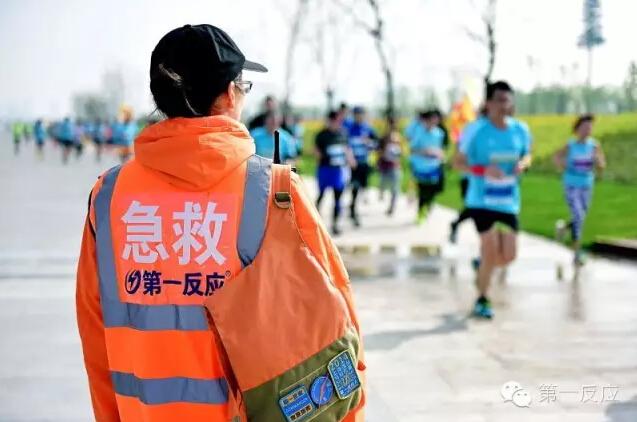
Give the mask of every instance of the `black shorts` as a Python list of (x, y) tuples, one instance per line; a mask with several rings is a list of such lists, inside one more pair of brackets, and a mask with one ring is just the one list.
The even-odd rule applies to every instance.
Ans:
[(432, 203), (436, 195), (441, 192), (440, 185), (439, 183), (433, 184), (419, 183), (417, 184), (418, 190), (418, 200), (419, 208), (425, 205), (428, 205)]
[(352, 170), (351, 180), (351, 184), (355, 187), (362, 188), (367, 188), (368, 186), (369, 176), (371, 171), (371, 167), (367, 163), (357, 164), (357, 167)]
[(466, 196), (468, 188), (469, 182), (469, 178), (465, 176), (466, 177), (462, 177), (460, 181), (460, 188), (461, 194), (463, 201), (466, 199)]
[(505, 213), (491, 210), (474, 208), (469, 210), (470, 216), (474, 221), (476, 228), (479, 233), (483, 233), (491, 229), (495, 223), (501, 223), (511, 228), (514, 232), (518, 232), (519, 225), (518, 216), (515, 214)]

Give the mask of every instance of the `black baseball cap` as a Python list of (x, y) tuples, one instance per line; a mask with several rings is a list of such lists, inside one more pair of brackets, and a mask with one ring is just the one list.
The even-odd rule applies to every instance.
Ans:
[(214, 75), (236, 77), (241, 70), (247, 70), (261, 72), (267, 72), (267, 68), (258, 63), (246, 60), (244, 55), (229, 35), (219, 28), (208, 24), (186, 25), (175, 29), (166, 34), (159, 42), (152, 53), (151, 62), (151, 71), (161, 63), (166, 67), (176, 71), (184, 67), (203, 68)]
[(187, 25), (174, 29), (163, 36), (152, 52), (150, 65), (151, 91), (153, 87), (152, 80), (160, 75), (163, 68), (177, 75), (190, 102), (197, 102), (190, 94), (205, 99), (210, 97), (214, 98), (226, 89), (228, 83), (236, 78), (242, 70), (261, 72), (267, 72), (267, 68), (259, 63), (246, 60), (244, 55), (229, 35), (219, 28), (209, 24)]

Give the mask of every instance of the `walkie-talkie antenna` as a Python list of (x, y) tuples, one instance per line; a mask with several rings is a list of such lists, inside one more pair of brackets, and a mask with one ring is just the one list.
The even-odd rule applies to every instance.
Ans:
[(274, 136), (274, 148), (273, 163), (276, 164), (281, 164), (280, 150), (280, 146), (279, 131), (275, 129)]

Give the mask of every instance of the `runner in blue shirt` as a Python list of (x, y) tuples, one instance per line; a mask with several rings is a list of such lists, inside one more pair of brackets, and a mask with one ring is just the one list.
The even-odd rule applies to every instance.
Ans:
[(91, 128), (92, 130), (91, 137), (95, 145), (96, 151), (96, 161), (99, 162), (101, 161), (104, 145), (106, 143), (107, 137), (106, 125), (101, 119), (97, 119), (92, 125)]
[(574, 126), (574, 137), (561, 149), (557, 152), (554, 158), (556, 164), (563, 174), (563, 181), (565, 198), (570, 210), (571, 218), (568, 224), (558, 224), (558, 237), (563, 239), (563, 231), (569, 228), (571, 233), (572, 245), (574, 252), (574, 263), (579, 266), (585, 263), (580, 241), (584, 223), (590, 204), (595, 178), (595, 169), (602, 170), (606, 167), (605, 155), (599, 143), (591, 137), (594, 118), (591, 114), (579, 116)]
[[(486, 117), (486, 110), (482, 109), (477, 119), (469, 123), (463, 128), (458, 140), (456, 152), (461, 151), (466, 140), (472, 137), (476, 129), (480, 127)], [(450, 227), (449, 242), (455, 244), (457, 240), (457, 234), (458, 226), (465, 220), (471, 218), (469, 210), (465, 205), (457, 217), (458, 218), (451, 223)], [(463, 172), (461, 175), (460, 186), (460, 190), (463, 203), (465, 203), (469, 182), (469, 173)]]
[(56, 137), (59, 139), (63, 147), (62, 152), (62, 160), (64, 164), (67, 164), (72, 150), (75, 144), (76, 134), (76, 128), (70, 117), (66, 117), (62, 122), (58, 124), (56, 129), (57, 135)]
[(358, 106), (353, 109), (354, 121), (346, 127), (348, 138), (348, 143), (354, 157), (356, 163), (352, 170), (351, 186), (352, 190), (352, 199), (350, 207), (350, 217), (353, 223), (356, 227), (360, 226), (360, 222), (357, 210), (357, 203), (360, 192), (367, 188), (371, 169), (369, 158), (370, 153), (376, 149), (375, 144), (378, 138), (374, 130), (366, 121), (366, 113), (363, 107)]
[(342, 102), (339, 107), (338, 112), (340, 122), (344, 132), (346, 136), (350, 128), (354, 122), (350, 115), (350, 110), (348, 105), (344, 102)]
[(404, 130), (404, 135), (408, 142), (411, 142), (419, 129), (422, 128), (422, 123), (424, 112), (417, 112), (415, 117), (409, 123)]
[(132, 109), (124, 108), (120, 112), (120, 119), (113, 124), (112, 129), (112, 136), (113, 144), (119, 146), (119, 154), (121, 162), (124, 163), (132, 157), (133, 151), (133, 144), (136, 137), (139, 132), (139, 128), (137, 124), (133, 119), (133, 114)]
[(294, 139), (296, 147), (296, 156), (299, 157), (303, 154), (303, 139), (305, 132), (305, 128), (303, 127), (301, 115), (297, 115), (287, 114), (283, 119), (283, 123), (282, 128), (292, 135)]
[(34, 130), (33, 130), (35, 138), (37, 149), (37, 153), (41, 159), (43, 156), (43, 150), (45, 141), (47, 137), (46, 127), (42, 119), (38, 119), (34, 125)]
[(75, 129), (74, 138), (74, 146), (76, 154), (76, 158), (78, 159), (82, 156), (84, 148), (84, 140), (86, 133), (86, 128), (84, 122), (80, 119), (76, 119), (75, 126), (74, 131)]
[(297, 155), (297, 148), (295, 138), (280, 126), (281, 119), (275, 110), (266, 113), (264, 122), (265, 126), (255, 128), (249, 132), (254, 140), (256, 149), (256, 154), (266, 158), (273, 159), (274, 155), (274, 131), (279, 130), (279, 146), (280, 158), (283, 163), (292, 161)]
[(426, 217), (428, 210), (431, 206), (436, 195), (442, 191), (443, 185), (444, 143), (445, 133), (439, 128), (440, 120), (439, 114), (434, 110), (424, 112), (421, 126), (414, 131), (410, 146), (410, 163), (412, 174), (417, 183), (418, 197), (417, 224), (421, 224)]
[(250, 132), (254, 129), (265, 126), (265, 121), (268, 114), (269, 113), (278, 111), (278, 105), (275, 97), (271, 95), (267, 95), (264, 100), (263, 105), (263, 111), (261, 112), (250, 120), (247, 126)]
[(469, 185), (466, 200), (466, 205), (470, 212), (480, 236), (481, 246), (481, 255), (477, 278), (479, 295), (474, 308), (474, 316), (488, 318), (493, 316), (492, 306), (487, 296), (494, 267), (507, 265), (515, 259), (517, 252), (518, 215), (520, 210), (520, 199), (519, 176), (530, 164), (529, 143), (516, 123), (508, 118), (513, 102), (513, 90), (506, 82), (500, 81), (489, 85), (487, 89), (486, 102), (487, 116), (463, 144), (456, 161), (458, 169), (469, 173)]

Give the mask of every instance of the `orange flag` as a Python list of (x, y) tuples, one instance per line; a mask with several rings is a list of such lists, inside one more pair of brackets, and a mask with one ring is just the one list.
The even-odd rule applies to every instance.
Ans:
[(450, 125), (450, 136), (454, 143), (457, 143), (462, 130), (464, 126), (476, 118), (476, 114), (474, 108), (467, 94), (465, 95), (462, 100), (454, 104), (449, 117)]

